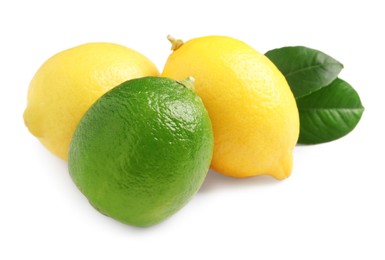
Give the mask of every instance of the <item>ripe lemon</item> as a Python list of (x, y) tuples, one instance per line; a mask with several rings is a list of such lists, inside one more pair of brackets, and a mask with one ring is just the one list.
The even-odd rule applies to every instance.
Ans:
[(226, 36), (208, 36), (190, 40), (186, 43), (169, 38), (172, 42), (174, 51), (169, 57), (162, 72), (162, 76), (180, 79), (191, 76), (196, 79), (195, 88), (196, 92), (202, 99), (209, 113), (212, 122), (214, 134), (214, 153), (211, 167), (215, 170), (229, 176), (238, 177), (245, 177), (263, 174), (270, 175), (278, 179), (284, 179), (290, 175), (292, 167), (292, 151), (297, 141), (299, 133), (299, 115), (294, 97), (284, 77), (268, 58), (241, 41)]
[(68, 148), (75, 128), (86, 110), (103, 94), (110, 89), (127, 80), (145, 76), (158, 76), (159, 72), (153, 63), (143, 55), (133, 50), (120, 45), (109, 43), (88, 43), (60, 52), (46, 61), (35, 74), (29, 86), (27, 107), (24, 113), (24, 121), (30, 132), (39, 139), (46, 148), (59, 157), (66, 160), (68, 156)]
[(146, 77), (125, 82), (105, 94), (91, 106), (78, 125), (70, 146), (69, 159), (69, 170), (74, 182), (94, 207), (104, 214), (125, 223), (138, 226), (148, 226), (158, 223), (182, 208), (199, 189), (209, 169), (213, 148), (213, 136), (210, 119), (201, 99), (192, 91), (183, 85), (189, 83), (179, 82), (166, 78), (154, 77)]

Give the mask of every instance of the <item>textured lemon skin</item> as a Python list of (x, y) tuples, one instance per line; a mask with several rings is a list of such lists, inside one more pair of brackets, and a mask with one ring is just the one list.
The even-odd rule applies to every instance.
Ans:
[(190, 40), (174, 51), (169, 57), (161, 76), (170, 77), (178, 80), (191, 76), (195, 78), (195, 91), (202, 99), (209, 113), (212, 122), (214, 134), (214, 152), (211, 167), (222, 174), (234, 177), (246, 177), (264, 174), (273, 176), (278, 179), (283, 179), (291, 175), (292, 165), (292, 151), (297, 141), (299, 133), (299, 118), (298, 111), (294, 97), (284, 77), (271, 61), (265, 56), (241, 41), (226, 36), (208, 36)]
[(30, 83), (27, 100), (27, 107), (23, 115), (25, 123), (31, 133), (38, 138), (43, 145), (54, 154), (67, 161), (69, 145), (76, 126), (86, 111), (100, 96), (112, 88), (127, 80), (147, 76), (158, 76), (159, 72), (153, 63), (143, 55), (129, 48), (117, 44), (97, 42), (84, 44), (61, 52), (48, 59), (37, 71)]

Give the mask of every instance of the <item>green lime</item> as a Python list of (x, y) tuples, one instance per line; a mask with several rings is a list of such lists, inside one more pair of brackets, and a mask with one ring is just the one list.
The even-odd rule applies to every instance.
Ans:
[(106, 93), (91, 106), (78, 125), (72, 140), (69, 153), (69, 170), (73, 181), (94, 207), (102, 213), (127, 224), (138, 226), (149, 226), (160, 222), (182, 208), (200, 188), (208, 171), (213, 152), (213, 135), (209, 116), (200, 98), (189, 88), (187, 83), (159, 77), (147, 77), (127, 81)]

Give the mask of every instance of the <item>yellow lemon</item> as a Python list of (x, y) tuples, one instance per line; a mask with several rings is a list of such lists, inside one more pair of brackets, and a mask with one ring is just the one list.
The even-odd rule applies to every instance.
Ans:
[(211, 167), (222, 174), (234, 177), (245, 177), (265, 174), (270, 175), (278, 179), (284, 179), (290, 175), (292, 168), (292, 151), (296, 144), (299, 133), (299, 117), (295, 99), (284, 77), (268, 58), (243, 42), (229, 37), (221, 36), (208, 36), (190, 40), (184, 43), (171, 37), (168, 38), (173, 44), (173, 53), (169, 56), (161, 76), (169, 77), (180, 80), (190, 76), (196, 78), (195, 91), (202, 99), (209, 113), (212, 123), (214, 135), (214, 152)]
[(159, 72), (153, 63), (143, 55), (127, 47), (111, 43), (87, 43), (61, 52), (48, 59), (35, 74), (29, 86), (27, 107), (24, 113), (24, 121), (30, 132), (37, 137), (46, 148), (59, 157), (66, 160), (68, 156), (69, 145), (75, 129), (83, 115), (94, 102), (103, 94), (112, 88), (127, 80), (147, 76), (158, 76)]

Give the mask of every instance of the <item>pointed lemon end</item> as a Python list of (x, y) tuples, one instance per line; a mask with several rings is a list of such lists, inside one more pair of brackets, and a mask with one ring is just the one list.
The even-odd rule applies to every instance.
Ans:
[(35, 115), (36, 114), (32, 112), (30, 107), (27, 107), (24, 112), (23, 114), (23, 118), (25, 126), (26, 126), (31, 134), (38, 138), (42, 137), (42, 133), (41, 129), (37, 126), (39, 124), (35, 123), (40, 119)]
[(280, 166), (270, 173), (268, 174), (278, 180), (283, 180), (287, 178), (291, 175), (293, 164), (293, 158), (292, 153), (290, 153), (286, 156), (288, 157), (283, 158), (280, 163)]

